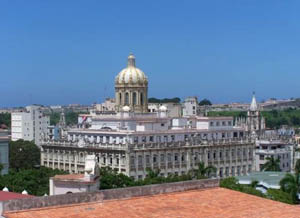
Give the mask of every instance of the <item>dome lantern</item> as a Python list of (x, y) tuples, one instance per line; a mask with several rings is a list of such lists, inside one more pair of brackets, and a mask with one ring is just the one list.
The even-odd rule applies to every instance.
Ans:
[(131, 52), (130, 55), (128, 57), (128, 67), (136, 67), (135, 64), (135, 57)]

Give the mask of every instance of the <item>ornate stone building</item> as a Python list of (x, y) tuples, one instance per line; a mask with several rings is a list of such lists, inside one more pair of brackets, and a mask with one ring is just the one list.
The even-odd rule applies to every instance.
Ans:
[(115, 79), (115, 91), (116, 107), (116, 111), (121, 111), (124, 106), (129, 106), (130, 110), (131, 111), (139, 113), (148, 113), (148, 80), (146, 76), (143, 71), (136, 67), (134, 54), (130, 54), (128, 57), (128, 63), (127, 67), (118, 74)]
[(142, 71), (135, 67), (135, 57), (131, 54), (128, 58), (128, 66), (118, 74), (115, 81), (116, 101), (116, 113), (89, 114), (79, 118), (79, 123), (87, 119), (90, 125), (78, 125), (82, 128), (68, 130), (66, 139), (58, 141), (48, 140), (43, 142), (41, 154), (41, 165), (53, 168), (66, 170), (72, 173), (80, 173), (84, 171), (85, 165), (85, 158), (89, 155), (95, 155), (100, 168), (107, 166), (136, 179), (146, 178), (146, 168), (159, 169), (163, 176), (167, 176), (171, 173), (181, 175), (192, 169), (197, 169), (198, 163), (203, 162), (207, 165), (214, 165), (217, 169), (216, 177), (222, 177), (244, 175), (251, 171), (254, 166), (253, 157), (255, 146), (254, 142), (249, 139), (244, 127), (234, 125), (234, 117), (200, 117), (195, 115), (183, 117), (169, 117), (167, 108), (163, 105), (154, 112), (148, 113), (147, 93), (148, 89), (148, 79)]

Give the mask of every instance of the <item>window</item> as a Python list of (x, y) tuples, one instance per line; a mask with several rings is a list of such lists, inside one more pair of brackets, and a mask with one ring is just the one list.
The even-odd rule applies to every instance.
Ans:
[(119, 93), (119, 101), (121, 105), (122, 103), (122, 93)]
[(164, 142), (168, 142), (168, 136), (164, 136)]
[(222, 126), (226, 126), (226, 122), (224, 120), (222, 123)]
[(153, 157), (153, 163), (156, 163), (157, 161), (157, 156), (155, 154)]
[(174, 157), (174, 161), (178, 161), (178, 154), (176, 153)]
[(138, 158), (138, 165), (141, 166), (142, 166), (143, 162), (143, 158), (142, 155), (139, 155)]
[(252, 165), (248, 165), (248, 172), (249, 174), (252, 170)]
[(214, 126), (214, 123), (212, 122), (210, 122), (210, 126)]
[(259, 155), (259, 159), (262, 160), (264, 160), (264, 155)]
[(185, 160), (185, 154), (182, 154), (181, 159), (182, 162), (186, 161)]
[(140, 95), (140, 102), (142, 106), (144, 103), (143, 94), (142, 92)]
[(136, 92), (134, 92), (133, 95), (133, 100), (132, 98), (133, 104), (134, 105), (136, 105), (137, 101)]
[(235, 167), (233, 166), (231, 170), (232, 177), (233, 176), (235, 176)]
[(219, 175), (222, 179), (223, 175), (223, 168), (221, 167), (219, 171)]
[(168, 153), (168, 162), (172, 162), (172, 154), (170, 153)]
[(146, 164), (149, 164), (150, 162), (150, 156), (148, 155), (146, 155)]
[(125, 105), (129, 105), (129, 93), (126, 93), (125, 96)]
[(154, 137), (153, 136), (149, 136), (149, 141), (152, 142), (154, 141)]
[(164, 162), (164, 154), (161, 154), (160, 157), (160, 161), (163, 162)]

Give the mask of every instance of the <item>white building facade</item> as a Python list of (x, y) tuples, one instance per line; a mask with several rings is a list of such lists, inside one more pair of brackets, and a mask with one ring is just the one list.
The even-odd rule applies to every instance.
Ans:
[(71, 173), (80, 173), (85, 171), (85, 158), (89, 155), (96, 155), (98, 167), (104, 167), (108, 166), (135, 179), (142, 179), (146, 177), (146, 168), (159, 169), (162, 176), (167, 176), (171, 174), (183, 175), (198, 167), (198, 163), (204, 162), (206, 166), (212, 165), (217, 168), (216, 176), (221, 178), (229, 176), (244, 175), (253, 170), (254, 166), (254, 153), (255, 145), (244, 128), (234, 125), (233, 117), (203, 117), (197, 116), (198, 102), (194, 98), (186, 102), (184, 117), (174, 117), (169, 115), (170, 111), (165, 104), (148, 113), (148, 78), (143, 72), (135, 67), (135, 57), (131, 54), (128, 58), (128, 66), (118, 74), (115, 80), (116, 112), (108, 113), (94, 113), (78, 116), (79, 128), (69, 130), (65, 139), (59, 141), (45, 140), (41, 146), (41, 165), (57, 169), (67, 170)]
[(47, 137), (48, 130), (47, 128), (50, 124), (50, 117), (43, 114), (42, 109), (42, 107), (37, 105), (30, 105), (32, 106), (27, 106), (25, 111), (19, 112), (15, 112), (11, 114), (11, 137), (12, 141), (16, 141), (20, 139), (26, 140), (29, 141), (33, 141), (38, 145), (40, 145), (43, 138)]
[(273, 157), (275, 160), (278, 159), (280, 160), (280, 170), (283, 172), (289, 172), (292, 170), (293, 158), (294, 148), (293, 150), (294, 144), (292, 143), (284, 142), (281, 140), (257, 140), (256, 142), (255, 159), (255, 170), (257, 171), (261, 171), (262, 169), (263, 163), (264, 165), (267, 161), (268, 156), (269, 158)]

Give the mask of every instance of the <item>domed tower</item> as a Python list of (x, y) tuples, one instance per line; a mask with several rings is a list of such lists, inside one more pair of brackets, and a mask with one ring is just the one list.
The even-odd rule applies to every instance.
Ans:
[(136, 67), (135, 62), (135, 58), (133, 54), (128, 55), (128, 63), (127, 67), (118, 74), (115, 79), (115, 89), (116, 105), (116, 109), (118, 112), (121, 111), (124, 106), (129, 106), (131, 111), (140, 113), (144, 113), (148, 112), (148, 80), (145, 74), (141, 70)]

